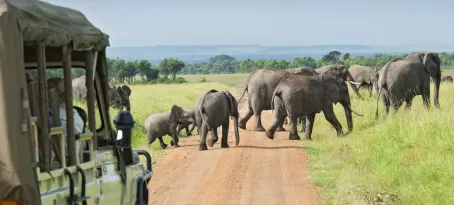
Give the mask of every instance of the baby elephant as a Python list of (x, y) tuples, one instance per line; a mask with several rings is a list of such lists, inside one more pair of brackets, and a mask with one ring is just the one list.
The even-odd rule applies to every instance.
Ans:
[(159, 139), (161, 148), (164, 149), (167, 147), (162, 138), (163, 136), (168, 135), (172, 137), (171, 145), (176, 148), (179, 147), (178, 142), (179, 142), (177, 130), (177, 126), (188, 121), (193, 121), (193, 119), (180, 107), (176, 105), (172, 105), (171, 111), (161, 113), (157, 113), (153, 114), (145, 121), (144, 126), (145, 127), (148, 140), (148, 145), (151, 145), (157, 138)]
[(205, 94), (198, 100), (195, 112), (196, 112), (196, 119), (200, 118), (200, 120), (196, 120), (197, 124), (197, 127), (200, 127), (200, 132), (201, 140), (199, 148), (200, 151), (207, 150), (207, 141), (206, 139), (208, 131), (211, 130), (212, 134), (212, 138), (208, 140), (208, 144), (211, 148), (215, 142), (216, 143), (218, 139), (217, 130), (218, 127), (222, 126), (221, 148), (225, 148), (229, 147), (228, 143), (229, 119), (230, 115), (232, 117), (236, 142), (237, 146), (239, 143), (238, 119), (239, 115), (238, 110), (238, 105), (236, 100), (229, 91), (224, 91), (210, 90)]
[[(192, 131), (194, 130), (195, 126), (195, 118), (194, 111), (195, 113), (195, 108), (185, 108), (187, 109), (182, 109), (189, 115), (187, 116), (193, 120), (189, 121), (188, 119), (188, 121), (181, 123), (183, 124), (178, 124), (177, 131), (177, 136), (181, 131), (181, 130), (185, 129), (186, 133), (186, 136), (192, 136)], [(190, 130), (189, 127), (191, 124), (192, 126), (192, 128)], [(199, 132), (198, 129), (197, 132)]]
[(453, 83), (453, 77), (448, 75), (449, 76), (441, 76), (441, 82), (448, 82)]

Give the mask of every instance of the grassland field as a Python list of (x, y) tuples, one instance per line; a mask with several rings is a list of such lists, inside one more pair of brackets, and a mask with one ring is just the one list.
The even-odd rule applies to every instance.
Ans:
[[(442, 82), (440, 90), (440, 103), (441, 109), (435, 109), (433, 105), (433, 83), (431, 90), (431, 106), (430, 111), (423, 107), (421, 95), (415, 98), (411, 110), (405, 111), (403, 106), (396, 114), (384, 115), (382, 102), (379, 103), (379, 119), (375, 121), (376, 97), (375, 91), (370, 98), (365, 88), (360, 91), (364, 99), (358, 99), (350, 89), (352, 107), (357, 111), (365, 115), (364, 117), (353, 115), (354, 126), (353, 132), (338, 138), (334, 129), (324, 118), (322, 113), (317, 115), (312, 137), (313, 141), (301, 141), (310, 158), (309, 163), (312, 178), (314, 184), (323, 188), (323, 204), (366, 204), (365, 199), (379, 198), (383, 195), (397, 196), (398, 204), (424, 205), (435, 204), (454, 204), (454, 84)], [(173, 85), (133, 85), (131, 99), (132, 103), (132, 113), (137, 124), (143, 125), (146, 118), (153, 113), (169, 111), (173, 104), (185, 107), (193, 107), (197, 98), (209, 89), (227, 89), (236, 94), (236, 88), (241, 86), (248, 74), (222, 74), (218, 75), (182, 75), (190, 83)], [(164, 153), (157, 142), (148, 147), (146, 137), (143, 128), (135, 127), (133, 133), (133, 146), (137, 149), (146, 149), (152, 153), (154, 161), (158, 161)], [(346, 133), (346, 121), (342, 106), (338, 103), (335, 107), (335, 112)], [(444, 70), (442, 75), (454, 75), (454, 70)], [(112, 118), (116, 115), (118, 111), (110, 110)], [(205, 78), (208, 82), (200, 83), (201, 78)], [(166, 142), (170, 142), (170, 137), (164, 137)]]

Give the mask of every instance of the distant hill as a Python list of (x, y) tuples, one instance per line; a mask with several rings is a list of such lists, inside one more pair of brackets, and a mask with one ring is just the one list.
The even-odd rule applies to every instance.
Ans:
[(357, 45), (319, 45), (297, 46), (273, 46), (251, 45), (159, 45), (155, 46), (133, 47), (109, 47), (107, 50), (107, 55), (110, 59), (118, 57), (127, 60), (132, 60), (143, 59), (148, 60), (152, 63), (155, 64), (165, 58), (172, 57), (177, 58), (189, 63), (206, 60), (215, 55), (222, 54), (230, 55), (238, 60), (242, 60), (249, 58), (256, 60), (261, 58), (265, 59), (292, 60), (297, 57), (306, 56), (310, 56), (318, 60), (324, 55), (330, 51), (337, 50), (343, 53), (350, 53), (351, 56), (371, 56), (377, 53), (395, 54), (410, 53), (416, 51), (424, 51), (428, 50), (438, 52), (454, 52), (454, 45), (415, 45), (393, 46), (379, 46)]

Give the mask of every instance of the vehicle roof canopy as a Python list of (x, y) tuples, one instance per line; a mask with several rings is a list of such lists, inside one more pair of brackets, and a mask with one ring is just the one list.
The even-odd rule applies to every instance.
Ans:
[(0, 0), (0, 120), (0, 148), (0, 200), (13, 200), (22, 201), (26, 204), (39, 204), (40, 198), (38, 184), (33, 162), (33, 141), (31, 132), (27, 90), (25, 81), (24, 46), (34, 46), (38, 43), (43, 43), (47, 46), (56, 47), (71, 45), (74, 50), (82, 50), (93, 49), (98, 51), (103, 50), (109, 45), (108, 36), (89, 22), (87, 18), (79, 11), (36, 0)]
[(34, 0), (11, 0), (7, 1), (3, 1), (2, 4), (7, 5), (7, 10), (13, 14), (22, 33), (23, 39), (27, 44), (34, 44), (37, 42), (44, 42), (46, 46), (57, 47), (72, 44), (74, 50), (85, 50), (94, 47), (95, 50), (101, 50), (109, 45), (109, 36), (96, 27), (80, 12), (76, 10), (51, 4), (50, 3)]

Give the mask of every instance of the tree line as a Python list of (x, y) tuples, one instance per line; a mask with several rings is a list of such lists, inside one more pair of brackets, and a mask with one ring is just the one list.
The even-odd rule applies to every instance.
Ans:
[[(251, 59), (237, 60), (231, 56), (222, 54), (214, 56), (205, 61), (190, 64), (174, 58), (166, 58), (156, 65), (152, 65), (149, 61), (145, 60), (128, 61), (118, 58), (106, 60), (109, 72), (109, 79), (119, 82), (136, 83), (145, 83), (154, 82), (158, 83), (179, 82), (185, 82), (184, 78), (177, 78), (177, 74), (210, 74), (233, 73), (249, 73), (261, 68), (282, 69), (301, 67), (317, 68), (329, 64), (342, 64), (348, 67), (355, 64), (370, 66), (374, 66), (380, 69), (390, 60), (397, 57), (404, 57), (409, 54), (394, 55), (388, 54), (376, 54), (370, 57), (358, 56), (352, 56), (348, 53), (344, 54), (338, 51), (331, 51), (325, 55), (319, 60), (307, 56), (303, 57), (298, 57), (291, 61), (271, 59), (272, 60), (259, 59), (255, 61)], [(454, 53), (439, 53), (443, 68), (454, 68)]]

